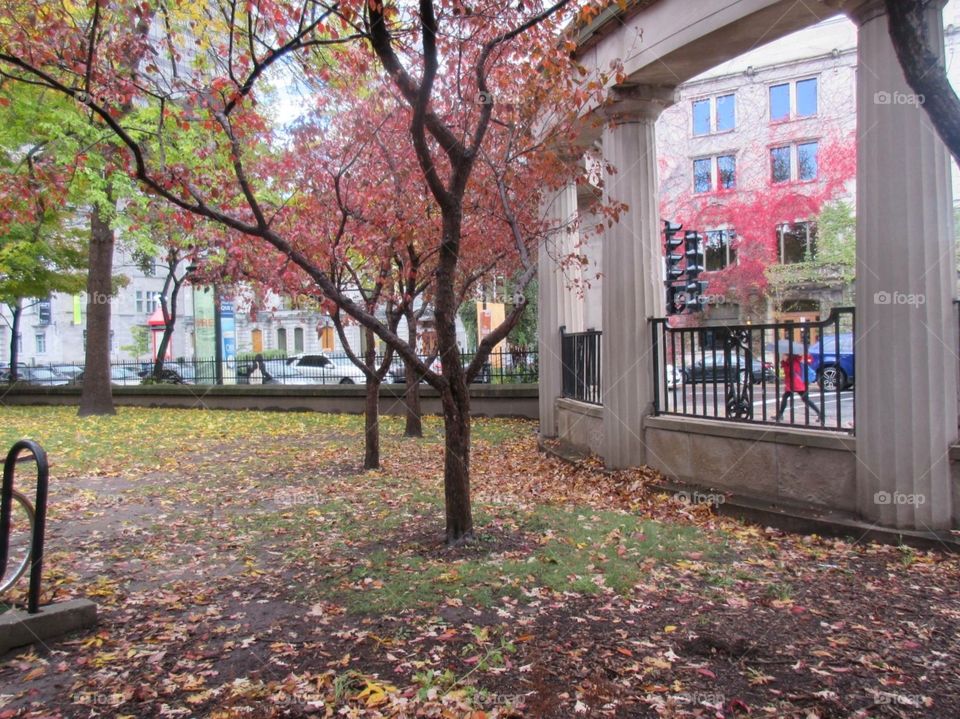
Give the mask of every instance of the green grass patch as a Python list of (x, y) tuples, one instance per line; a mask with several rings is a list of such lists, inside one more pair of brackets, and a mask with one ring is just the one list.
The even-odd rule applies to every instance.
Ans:
[(521, 543), (511, 545), (499, 532), (495, 537), (484, 530), (497, 518), (496, 509), (487, 506), (476, 513), (479, 520), (478, 543), (465, 558), (452, 559), (439, 549), (433, 556), (416, 547), (389, 544), (381, 540), (389, 533), (368, 528), (370, 541), (355, 568), (339, 578), (317, 584), (304, 593), (309, 600), (324, 599), (345, 605), (353, 613), (396, 613), (411, 609), (429, 609), (454, 598), (472, 606), (489, 607), (505, 596), (522, 600), (536, 596), (536, 589), (596, 594), (608, 589), (626, 594), (640, 581), (651, 563), (672, 563), (696, 552), (707, 560), (719, 558), (723, 550), (710, 542), (694, 527), (646, 521), (628, 513), (581, 508), (541, 507), (532, 513), (518, 518), (515, 532)]

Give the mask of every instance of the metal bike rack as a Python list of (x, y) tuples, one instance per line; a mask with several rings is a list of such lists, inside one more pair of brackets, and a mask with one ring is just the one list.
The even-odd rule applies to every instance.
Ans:
[[(4, 463), (2, 487), (0, 491), (0, 578), (6, 570), (9, 552), (10, 530), (14, 480), (16, 465), (22, 462), (34, 461), (37, 468), (37, 483), (34, 507), (35, 517), (31, 543), (28, 603), (28, 614), (35, 614), (39, 612), (46, 512), (47, 508), (49, 475), (49, 467), (46, 454), (40, 445), (33, 441), (24, 439), (17, 442), (10, 448)], [(23, 451), (29, 452), (31, 456), (19, 457)]]

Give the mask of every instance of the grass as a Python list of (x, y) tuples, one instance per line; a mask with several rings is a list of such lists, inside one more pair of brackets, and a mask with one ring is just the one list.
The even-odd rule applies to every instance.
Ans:
[[(708, 542), (696, 528), (644, 520), (623, 512), (597, 511), (584, 507), (540, 507), (523, 517), (504, 517), (500, 507), (483, 506), (478, 514), (478, 539), (465, 558), (452, 559), (420, 551), (415, 546), (377, 546), (378, 539), (360, 547), (357, 565), (343, 575), (311, 586), (305, 593), (306, 599), (333, 601), (354, 612), (371, 614), (392, 613), (415, 607), (430, 611), (443, 602), (462, 602), (473, 607), (490, 607), (506, 596), (523, 602), (536, 597), (539, 589), (597, 594), (608, 588), (622, 594), (630, 592), (652, 564), (676, 562), (696, 552), (711, 561), (720, 559), (723, 550)], [(502, 546), (487, 528), (510, 526), (520, 544)], [(370, 535), (372, 528), (361, 523), (354, 523), (355, 539)], [(417, 521), (430, 521), (421, 516)]]
[[(654, 564), (683, 562), (689, 555), (710, 563), (723, 557), (723, 543), (705, 536), (695, 525), (652, 521), (630, 513), (574, 504), (520, 503), (499, 497), (474, 501), (477, 543), (453, 553), (441, 546), (443, 503), (438, 474), (443, 435), (441, 419), (425, 417), (425, 437), (419, 441), (404, 439), (402, 417), (384, 417), (381, 427), (386, 470), (365, 473), (358, 469), (363, 427), (362, 417), (308, 413), (122, 408), (112, 417), (78, 418), (73, 408), (4, 407), (0, 443), (30, 436), (47, 448), (59, 487), (69, 487), (64, 478), (104, 477), (120, 483), (118, 514), (137, 504), (141, 515), (112, 516), (112, 522), (147, 524), (155, 536), (163, 536), (174, 518), (178, 540), (189, 544), (237, 547), (237, 560), (260, 572), (285, 574), (302, 602), (331, 602), (358, 614), (397, 613), (412, 609), (432, 611), (445, 602), (489, 608), (506, 597), (525, 603), (543, 590), (597, 594), (608, 590), (629, 594)], [(519, 440), (528, 441), (533, 425), (527, 421), (479, 419), (472, 424), (475, 453), (497, 464)], [(105, 489), (88, 478), (69, 495), (75, 505), (94, 512)], [(117, 537), (114, 546), (139, 557), (137, 537)], [(513, 478), (520, 464), (505, 463), (506, 481)], [(162, 522), (149, 507), (164, 507)], [(425, 469), (424, 458), (438, 463)], [(59, 505), (52, 512), (59, 521)]]

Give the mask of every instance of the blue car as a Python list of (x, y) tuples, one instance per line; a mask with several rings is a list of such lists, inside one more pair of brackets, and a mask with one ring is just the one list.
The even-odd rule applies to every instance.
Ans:
[(816, 372), (819, 383), (825, 391), (833, 391), (846, 389), (854, 383), (854, 341), (852, 333), (841, 333), (837, 335), (824, 335), (819, 342), (810, 345), (809, 352), (812, 359), (811, 368)]

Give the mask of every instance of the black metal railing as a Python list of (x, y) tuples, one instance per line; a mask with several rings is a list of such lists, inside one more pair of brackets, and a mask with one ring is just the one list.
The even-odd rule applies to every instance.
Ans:
[(598, 330), (591, 330), (575, 333), (566, 333), (564, 328), (561, 329), (562, 396), (591, 404), (602, 404), (601, 396), (601, 350), (602, 332)]
[[(319, 353), (286, 357), (281, 355), (267, 356), (264, 361), (268, 384), (314, 385), (321, 384), (357, 384), (366, 382), (364, 373), (354, 365), (345, 353)], [(513, 349), (491, 352), (473, 382), (484, 384), (536, 383), (538, 379), (538, 354), (536, 350)], [(217, 362), (213, 357), (166, 361), (159, 377), (159, 383), (215, 385), (218, 379)], [(17, 369), (17, 382), (47, 386), (78, 385), (84, 381), (83, 362), (39, 365), (20, 365)], [(153, 361), (113, 361), (110, 366), (110, 382), (116, 386), (132, 386), (155, 383)], [(248, 384), (255, 362), (253, 357), (244, 356), (224, 363), (223, 378), (226, 383)], [(404, 383), (406, 379), (403, 362), (395, 356), (385, 383)], [(442, 369), (440, 361), (434, 355), (417, 355), (437, 373)], [(473, 361), (475, 353), (463, 352), (460, 360), (466, 367)], [(0, 382), (10, 382), (11, 376), (8, 367), (0, 369)], [(378, 366), (384, 357), (381, 353), (377, 358)]]
[[(41, 583), (48, 490), (49, 468), (46, 453), (38, 444), (30, 440), (20, 440), (14, 444), (8, 453), (4, 464), (2, 487), (0, 491), (0, 581), (5, 588), (13, 586), (25, 570), (29, 569), (28, 612), (32, 614), (38, 613)], [(14, 490), (15, 469), (18, 464), (31, 461), (35, 463), (37, 471), (35, 500), (33, 504), (21, 493)], [(18, 511), (15, 517), (13, 512), (16, 499)], [(19, 457), (23, 451), (29, 452), (29, 456)]]
[(854, 355), (855, 333), (853, 308), (834, 308), (826, 320), (811, 322), (784, 322), (722, 326), (671, 327), (667, 319), (658, 318), (651, 321), (654, 356), (653, 369), (656, 413), (756, 423), (817, 428), (853, 433), (855, 398)]

